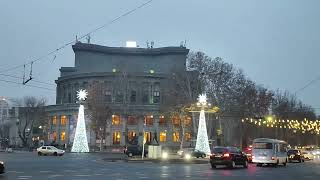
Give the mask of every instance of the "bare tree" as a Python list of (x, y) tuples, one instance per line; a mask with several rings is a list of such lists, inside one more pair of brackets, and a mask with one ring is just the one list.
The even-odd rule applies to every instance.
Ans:
[(106, 131), (109, 124), (111, 124), (111, 118), (110, 118), (112, 113), (111, 110), (105, 101), (105, 92), (106, 88), (105, 88), (103, 83), (99, 82), (94, 82), (88, 90), (89, 95), (87, 100), (88, 108), (91, 120), (91, 124), (90, 125), (91, 129), (95, 132), (96, 136), (100, 139), (99, 148), (101, 152), (102, 150), (102, 146), (104, 138), (105, 140), (106, 135)]
[(36, 125), (45, 125), (46, 123), (46, 114), (44, 109), (45, 103), (46, 105), (46, 100), (42, 98), (40, 99), (30, 96), (28, 96), (23, 98), (22, 105), (24, 107), (19, 107), (19, 113), (18, 132), (19, 138), (20, 138), (22, 142), (24, 147), (28, 147), (28, 140), (30, 140), (30, 136), (32, 135), (33, 129)]

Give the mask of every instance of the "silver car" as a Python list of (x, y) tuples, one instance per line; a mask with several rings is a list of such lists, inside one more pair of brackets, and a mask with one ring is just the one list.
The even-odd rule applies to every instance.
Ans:
[(42, 146), (38, 148), (37, 147), (37, 152), (39, 156), (46, 155), (62, 156), (64, 155), (65, 151), (57, 148), (53, 146)]

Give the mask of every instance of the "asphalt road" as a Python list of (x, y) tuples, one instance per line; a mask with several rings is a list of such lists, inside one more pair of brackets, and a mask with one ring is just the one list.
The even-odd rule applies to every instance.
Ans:
[(156, 163), (110, 162), (102, 161), (103, 158), (113, 156), (112, 154), (67, 154), (63, 157), (43, 156), (39, 157), (34, 153), (25, 152), (21, 153), (16, 152), (11, 154), (5, 153), (0, 153), (0, 159), (6, 162), (6, 173), (0, 176), (0, 180), (30, 179), (35, 180), (53, 179), (60, 180), (66, 179), (71, 180), (94, 179), (92, 180), (119, 179), (247, 179), (263, 179), (274, 180), (279, 179), (283, 180), (304, 179), (320, 179), (320, 159), (303, 163), (291, 163), (284, 167), (257, 167), (251, 163), (248, 169), (240, 167), (232, 170), (224, 168), (213, 170), (209, 164), (176, 164)]

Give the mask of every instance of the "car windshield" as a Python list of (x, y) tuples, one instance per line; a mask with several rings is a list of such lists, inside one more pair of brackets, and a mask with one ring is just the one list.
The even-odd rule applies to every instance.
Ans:
[(257, 143), (254, 143), (253, 148), (256, 149), (272, 149), (272, 143), (259, 142), (255, 142)]
[(296, 154), (300, 151), (296, 150), (290, 150), (289, 149), (288, 154)]
[(215, 148), (211, 151), (214, 153), (221, 153), (228, 152), (228, 149), (227, 148), (219, 147), (217, 148)]

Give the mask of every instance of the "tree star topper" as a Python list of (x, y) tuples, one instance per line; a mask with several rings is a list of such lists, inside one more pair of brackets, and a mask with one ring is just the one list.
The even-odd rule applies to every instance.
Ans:
[(207, 103), (207, 99), (206, 94), (201, 94), (200, 96), (199, 94), (198, 101), (199, 103), (203, 105)]
[(79, 89), (81, 90), (77, 91), (77, 97), (81, 102), (81, 100), (85, 100), (87, 98), (88, 92), (84, 89)]

